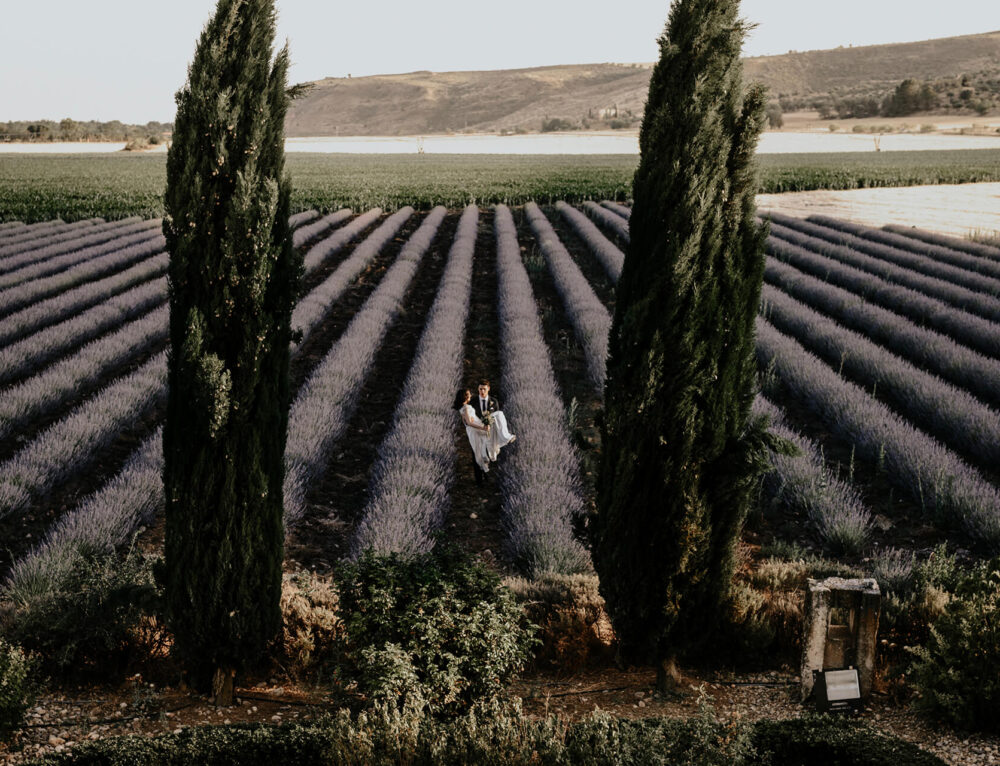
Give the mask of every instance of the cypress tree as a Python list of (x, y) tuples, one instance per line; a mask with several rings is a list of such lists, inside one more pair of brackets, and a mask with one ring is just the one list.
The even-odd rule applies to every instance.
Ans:
[(167, 163), (164, 230), (169, 252), (170, 340), (168, 405), (164, 437), (164, 481), (166, 497), (165, 583), (168, 615), (178, 652), (197, 688), (212, 687), (218, 705), (231, 700), (234, 675), (256, 661), (281, 626), (279, 605), (283, 551), (283, 463), (288, 411), (288, 355), (291, 313), (301, 274), (301, 259), (292, 248), (289, 224), (290, 180), (284, 170), (284, 120), (287, 107), (287, 46), (274, 57), (275, 13), (272, 0), (221, 0), (201, 36), (185, 86), (177, 95), (177, 116)]
[(763, 274), (765, 230), (754, 221), (755, 170), (752, 160), (764, 119), (765, 99), (762, 88), (743, 89), (740, 53), (746, 27), (738, 17), (738, 0), (677, 0), (672, 6), (652, 76), (640, 137), (640, 163), (635, 175), (628, 250), (621, 275), (610, 342), (597, 511), (591, 527), (594, 562), (625, 661), (657, 664), (661, 689), (676, 678), (676, 657), (715, 629), (727, 603), (734, 566), (735, 547), (763, 465), (766, 429), (749, 414), (755, 392), (754, 325)]

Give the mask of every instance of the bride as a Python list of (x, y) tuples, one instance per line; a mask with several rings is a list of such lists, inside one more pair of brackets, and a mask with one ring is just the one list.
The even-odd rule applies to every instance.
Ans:
[[(470, 389), (461, 389), (456, 396), (455, 405), (463, 421), (473, 452), (476, 468), (484, 473), (489, 471), (489, 463), (496, 461), (501, 448), (515, 440), (516, 436), (509, 432), (506, 419), (502, 411), (491, 407), (487, 410), (492, 421), (492, 426), (484, 422), (471, 403), (472, 394)], [(489, 399), (490, 404), (495, 405), (496, 400)], [(480, 477), (477, 472), (477, 482)]]

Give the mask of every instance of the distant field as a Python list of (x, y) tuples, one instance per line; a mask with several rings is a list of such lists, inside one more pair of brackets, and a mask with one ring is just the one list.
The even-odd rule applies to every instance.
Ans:
[[(532, 199), (541, 202), (590, 199), (624, 199), (631, 195), (631, 179), (638, 157), (626, 155), (345, 155), (289, 153), (287, 163), (294, 182), (293, 211), (315, 208), (323, 210), (344, 206), (360, 209), (376, 206), (391, 209), (407, 204), (424, 209), (440, 203), (454, 208), (467, 202), (519, 204)], [(165, 156), (105, 155), (4, 155), (0, 161), (0, 221), (20, 220), (27, 223), (60, 217), (67, 222), (97, 216), (112, 220), (132, 215), (154, 217), (162, 215), (162, 192), (165, 182)], [(1000, 150), (937, 151), (933, 152), (805, 154), (760, 155), (762, 172), (759, 191), (767, 193), (821, 189), (840, 189), (990, 181), (1000, 181)]]

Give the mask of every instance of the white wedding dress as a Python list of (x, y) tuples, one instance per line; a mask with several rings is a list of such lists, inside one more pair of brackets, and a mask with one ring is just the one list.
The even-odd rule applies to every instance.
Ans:
[(481, 421), (471, 404), (466, 404), (460, 410), (476, 463), (485, 472), (489, 472), (489, 463), (496, 461), (501, 448), (514, 440), (514, 436), (509, 431), (507, 422), (502, 411), (496, 411), (492, 413), (493, 423), (488, 434), (484, 431), (468, 425), (467, 420), (481, 425)]

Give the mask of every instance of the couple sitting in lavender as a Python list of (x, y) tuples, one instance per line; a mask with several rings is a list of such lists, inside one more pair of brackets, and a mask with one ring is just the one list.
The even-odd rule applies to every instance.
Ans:
[(516, 436), (509, 432), (507, 422), (498, 402), (495, 398), (490, 396), (490, 385), (488, 380), (481, 380), (477, 388), (477, 396), (473, 396), (471, 389), (461, 389), (456, 396), (455, 405), (463, 421), (473, 452), (475, 477), (477, 485), (482, 485), (485, 475), (489, 470), (489, 462), (496, 462), (501, 448), (515, 440)]

